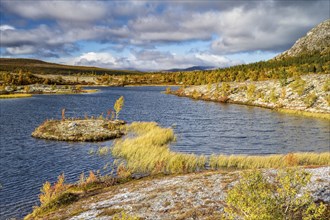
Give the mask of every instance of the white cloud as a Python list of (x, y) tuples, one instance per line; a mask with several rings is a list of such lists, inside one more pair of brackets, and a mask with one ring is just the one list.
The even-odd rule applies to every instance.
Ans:
[(14, 47), (10, 47), (6, 48), (6, 52), (13, 55), (22, 54), (31, 54), (36, 52), (36, 48), (32, 46), (23, 45), (23, 46)]
[(71, 61), (74, 65), (94, 65), (94, 64), (98, 66), (116, 66), (116, 59), (109, 53), (102, 52), (104, 53), (87, 52), (89, 53), (85, 53), (80, 56), (76, 58)]
[(16, 30), (14, 29), (16, 28), (10, 25), (0, 25), (0, 31), (12, 30)]
[(123, 69), (132, 68), (140, 70), (163, 70), (175, 68), (187, 68), (193, 66), (205, 66), (224, 67), (239, 63), (222, 56), (213, 54), (205, 53), (198, 53), (186, 55), (178, 55), (173, 53), (167, 52), (161, 52), (153, 50), (143, 50), (141, 51), (133, 51), (126, 57), (114, 57), (111, 53), (103, 52), (102, 53), (92, 52), (85, 53), (80, 56), (73, 59), (67, 62), (67, 64), (80, 65), (87, 65), (110, 68), (117, 69)]
[(106, 14), (107, 10), (104, 6), (103, 2), (97, 1), (18, 1), (6, 1), (2, 3), (6, 6), (6, 8), (19, 15), (26, 18), (35, 19), (43, 19), (41, 18), (62, 20), (77, 22), (87, 22), (94, 21), (101, 18)]

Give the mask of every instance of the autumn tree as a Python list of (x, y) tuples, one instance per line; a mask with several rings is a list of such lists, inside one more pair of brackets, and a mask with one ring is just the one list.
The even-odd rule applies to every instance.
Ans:
[(124, 97), (122, 96), (118, 99), (117, 99), (114, 105), (114, 109), (116, 113), (116, 119), (118, 119), (120, 111), (122, 110), (124, 103)]

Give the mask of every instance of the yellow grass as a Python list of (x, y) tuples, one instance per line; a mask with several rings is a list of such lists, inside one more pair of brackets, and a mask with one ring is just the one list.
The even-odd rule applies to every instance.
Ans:
[(198, 156), (191, 154), (178, 153), (170, 151), (168, 144), (176, 139), (173, 130), (169, 128), (162, 128), (153, 122), (135, 122), (128, 126), (128, 132), (134, 137), (129, 137), (123, 140), (116, 141), (113, 146), (112, 153), (115, 157), (120, 157), (125, 159), (127, 169), (131, 172), (154, 173), (152, 174), (161, 173), (183, 173), (196, 171), (204, 168), (206, 160), (204, 156)]
[(283, 113), (295, 114), (296, 115), (304, 116), (318, 118), (330, 120), (330, 113), (321, 113), (311, 112), (295, 110), (285, 109), (277, 109), (278, 112)]
[[(40, 207), (35, 207), (32, 213), (24, 219), (34, 219), (37, 217), (44, 216), (48, 213), (75, 201), (87, 193), (99, 188), (116, 184), (118, 183), (128, 181), (131, 173), (158, 174), (172, 174), (193, 172), (203, 170), (208, 166), (212, 169), (232, 168), (243, 169), (274, 168), (279, 168), (297, 166), (330, 166), (330, 153), (294, 153), (263, 156), (229, 155), (213, 155), (209, 157), (174, 152), (170, 150), (169, 144), (175, 140), (175, 134), (171, 128), (163, 128), (159, 126), (154, 122), (135, 122), (126, 127), (128, 134), (126, 138), (115, 141), (111, 151), (114, 156), (125, 159), (118, 167), (117, 173), (120, 178), (103, 179), (90, 171), (89, 178), (82, 174), (78, 184), (72, 185), (64, 184), (64, 177), (52, 186), (50, 183), (45, 183), (42, 189), (42, 193), (40, 197), (42, 204)], [(103, 147), (98, 150), (100, 154), (108, 153), (109, 148)]]
[(32, 95), (30, 94), (7, 94), (5, 95), (0, 95), (0, 99), (4, 99), (19, 98), (25, 98), (32, 97)]
[(321, 166), (326, 165), (330, 165), (330, 152), (320, 153), (307, 153), (292, 153), (284, 155), (282, 154), (273, 155), (265, 156), (256, 156), (234, 155), (229, 156), (223, 155), (212, 155), (209, 160), (210, 167), (213, 169), (224, 168), (240, 168), (244, 169), (263, 168), (280, 168), (292, 166), (303, 166), (316, 165)]
[(88, 90), (83, 90), (84, 93), (95, 93), (99, 91), (98, 89), (86, 89)]
[(128, 132), (131, 136), (123, 140), (116, 141), (111, 151), (115, 157), (125, 158), (126, 162), (126, 167), (130, 173), (163, 173), (167, 174), (174, 173), (183, 173), (192, 172), (205, 169), (207, 163), (212, 169), (227, 168), (240, 168), (244, 169), (259, 168), (278, 168), (294, 166), (301, 166), (318, 165), (316, 166), (330, 165), (330, 152), (320, 153), (292, 153), (284, 155), (280, 154), (276, 155), (258, 156), (236, 155), (213, 155), (207, 158), (204, 156), (197, 156), (193, 154), (187, 154), (174, 152), (170, 150), (168, 144), (176, 139), (173, 130), (169, 128), (162, 128), (153, 122), (136, 122), (128, 126)]

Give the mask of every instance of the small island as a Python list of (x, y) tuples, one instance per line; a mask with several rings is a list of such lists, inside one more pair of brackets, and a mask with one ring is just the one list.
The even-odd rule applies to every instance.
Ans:
[(66, 120), (48, 120), (38, 127), (35, 130), (32, 134), (33, 137), (51, 140), (64, 141), (103, 141), (118, 138), (124, 135), (124, 128), (125, 122), (121, 120), (90, 119), (68, 119)]
[(47, 120), (42, 124), (38, 127), (35, 130), (32, 134), (32, 137), (46, 139), (50, 140), (65, 141), (103, 141), (121, 137), (125, 134), (126, 123), (122, 120), (118, 120), (119, 114), (123, 107), (124, 103), (124, 98), (122, 95), (115, 103), (114, 107), (114, 111), (109, 110), (105, 119), (102, 114), (98, 119), (93, 117), (89, 118), (87, 116), (83, 119), (81, 118), (77, 118), (67, 119), (65, 116), (65, 109), (62, 109), (62, 120)]

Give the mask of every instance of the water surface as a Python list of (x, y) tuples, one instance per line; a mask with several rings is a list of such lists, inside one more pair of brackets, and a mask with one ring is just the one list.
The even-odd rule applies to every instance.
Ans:
[(100, 93), (75, 95), (39, 95), (26, 99), (0, 100), (0, 121), (1, 129), (0, 162), (0, 182), (2, 186), (0, 190), (0, 219), (6, 219), (12, 217), (22, 217), (31, 211), (31, 207), (38, 204), (38, 196), (40, 188), (46, 180), (55, 181), (58, 175), (64, 172), (67, 180), (71, 182), (77, 181), (79, 174), (91, 170), (100, 170), (105, 173), (102, 168), (105, 164), (114, 161), (110, 154), (102, 157), (89, 154), (90, 151), (104, 145), (111, 145), (111, 141), (98, 143), (74, 143), (50, 141), (35, 139), (30, 136), (32, 131), (47, 118), (61, 118), (61, 109), (65, 107), (67, 117), (84, 117), (84, 114), (98, 116), (107, 111), (122, 94), (125, 98), (125, 105), (119, 117), (129, 122), (136, 121), (157, 121), (161, 126), (173, 127), (177, 135), (177, 142), (173, 144), (172, 149), (181, 152), (210, 155), (214, 153), (233, 154), (269, 154), (295, 152), (321, 152), (328, 151), (330, 139), (329, 135), (330, 125), (328, 121), (278, 113), (265, 109), (240, 105), (226, 104), (191, 100), (191, 99), (162, 94), (164, 87), (128, 87), (126, 88), (102, 88)]

